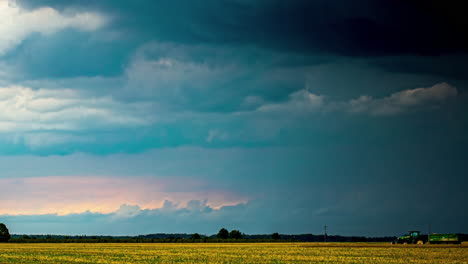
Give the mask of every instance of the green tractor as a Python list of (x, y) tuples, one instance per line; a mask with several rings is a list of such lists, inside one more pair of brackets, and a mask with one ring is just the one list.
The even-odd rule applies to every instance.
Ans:
[(458, 234), (451, 233), (453, 234), (442, 234), (434, 233), (427, 235), (421, 236), (419, 231), (409, 231), (409, 235), (398, 237), (396, 241), (392, 242), (392, 244), (426, 244), (424, 243), (433, 244), (460, 244), (462, 240)]
[(393, 244), (424, 244), (424, 241), (420, 234), (420, 231), (409, 231), (409, 234), (405, 236), (398, 237), (396, 241), (393, 242)]

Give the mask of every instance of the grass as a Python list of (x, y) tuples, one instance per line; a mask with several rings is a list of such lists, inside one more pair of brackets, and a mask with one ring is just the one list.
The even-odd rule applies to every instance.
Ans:
[(380, 243), (287, 243), (223, 244), (94, 244), (18, 244), (9, 243), (0, 245), (0, 263), (111, 263), (257, 263), (365, 263), (373, 264), (384, 263), (443, 263), (447, 264), (468, 263), (468, 245), (449, 245), (445, 246), (423, 245), (392, 245)]

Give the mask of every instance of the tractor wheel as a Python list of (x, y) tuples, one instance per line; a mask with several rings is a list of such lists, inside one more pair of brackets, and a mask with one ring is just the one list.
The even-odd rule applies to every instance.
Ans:
[(419, 245), (421, 245), (425, 243), (421, 240), (418, 240), (417, 243)]

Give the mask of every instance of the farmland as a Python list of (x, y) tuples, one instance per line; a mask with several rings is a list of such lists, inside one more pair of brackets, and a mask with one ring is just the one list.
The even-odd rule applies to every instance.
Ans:
[(448, 245), (444, 246), (426, 245), (393, 245), (378, 243), (249, 243), (183, 244), (84, 244), (22, 244), (6, 243), (0, 245), (0, 263), (435, 263), (468, 263), (468, 245)]

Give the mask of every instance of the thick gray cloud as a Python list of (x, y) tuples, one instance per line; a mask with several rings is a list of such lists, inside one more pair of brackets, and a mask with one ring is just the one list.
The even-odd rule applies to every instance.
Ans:
[[(467, 41), (465, 31), (467, 23), (466, 17), (459, 11), (465, 9), (465, 3), (458, 1), (443, 3), (432, 1), (376, 1), (362, 0), (350, 2), (341, 0), (329, 1), (312, 1), (296, 0), (285, 3), (281, 1), (258, 1), (250, 2), (234, 0), (216, 1), (206, 1), (202, 4), (182, 1), (140, 1), (136, 2), (120, 1), (69, 1), (45, 0), (35, 1), (21, 0), (20, 5), (31, 10), (48, 6), (64, 11), (74, 10), (90, 12), (100, 12), (112, 18), (112, 25), (96, 37), (92, 38), (68, 34), (47, 45), (54, 48), (55, 53), (44, 52), (36, 40), (30, 48), (27, 44), (21, 48), (15, 58), (20, 58), (21, 66), (35, 73), (29, 73), (37, 77), (57, 76), (100, 75), (116, 75), (123, 70), (122, 65), (128, 62), (128, 51), (151, 41), (182, 43), (187, 45), (200, 44), (217, 46), (258, 47), (270, 50), (297, 54), (300, 59), (292, 59), (289, 63), (314, 63), (313, 55), (335, 55), (376, 59), (373, 65), (400, 72), (415, 72), (423, 74), (438, 74), (449, 78), (466, 79), (467, 60), (460, 59), (466, 56)], [(62, 67), (47, 69), (35, 69), (38, 65), (53, 62)], [(67, 60), (62, 61), (56, 54), (67, 55)], [(74, 49), (74, 54), (68, 54), (65, 46)], [(32, 60), (36, 67), (27, 67)], [(74, 62), (68, 66), (65, 61)]]
[(257, 99), (263, 103), (255, 110), (259, 112), (265, 112), (295, 114), (325, 113), (339, 111), (355, 113), (367, 113), (374, 116), (397, 115), (411, 110), (437, 107), (455, 97), (459, 94), (456, 88), (446, 83), (440, 83), (427, 88), (418, 88), (401, 91), (394, 93), (389, 96), (379, 99), (375, 99), (370, 96), (362, 95), (356, 99), (352, 99), (348, 102), (342, 102), (326, 101), (326, 96), (321, 95), (317, 95), (305, 89), (290, 94), (287, 101), (279, 103), (265, 103), (263, 99)]
[[(21, 209), (29, 215), (0, 217), (17, 233), (130, 234), (160, 232), (215, 232), (222, 226), (250, 233), (291, 232), (319, 232), (325, 223), (341, 234), (392, 234), (431, 223), (439, 232), (466, 232), (465, 212), (460, 209), (466, 201), (467, 92), (466, 71), (466, 34), (461, 34), (467, 21), (456, 4), (443, 3), (436, 15), (432, 8), (433, 2), (415, 4), (407, 1), (252, 1), (237, 0), (215, 1), (75, 1), (40, 0), (18, 1), (21, 12), (8, 13), (19, 27), (5, 26), (0, 59), (0, 166), (0, 181), (9, 186), (10, 196), (22, 194), (30, 199), (1, 199), (10, 209)], [(76, 185), (88, 192), (84, 200), (63, 186)], [(157, 194), (154, 190), (161, 179), (171, 179), (173, 183)], [(112, 200), (104, 210), (92, 200), (103, 201)], [(61, 189), (47, 197), (48, 188)], [(71, 208), (60, 208), (71, 199)], [(30, 200), (38, 201), (38, 206), (31, 206)], [(53, 19), (44, 21), (44, 13)], [(23, 192), (14, 190), (23, 184)], [(428, 197), (427, 190), (436, 195)]]
[(440, 83), (428, 88), (419, 88), (407, 90), (395, 93), (382, 99), (374, 99), (368, 96), (362, 96), (357, 99), (350, 100), (350, 112), (368, 112), (373, 115), (392, 115), (401, 113), (415, 107), (432, 107), (453, 98), (457, 96), (458, 93), (456, 88), (446, 83)]
[[(257, 1), (251, 2), (234, 0), (218, 1), (206, 0), (203, 4), (181, 1), (141, 1), (137, 2), (117, 1), (72, 1), (43, 0), (39, 1), (20, 1), (28, 7), (47, 5), (61, 9), (86, 7), (107, 11), (121, 19), (119, 25), (147, 36), (156, 36), (161, 39), (183, 42), (243, 43), (263, 46), (278, 49), (294, 50), (304, 52), (329, 52), (350, 55), (403, 54), (436, 54), (456, 52), (467, 52), (466, 47), (467, 39), (463, 33), (468, 22), (461, 11), (467, 5), (458, 1), (443, 3), (428, 1), (378, 1), (361, 0), (351, 2), (342, 0), (330, 1), (313, 1), (295, 0), (286, 2), (282, 1)], [(179, 19), (174, 21), (176, 15)]]

